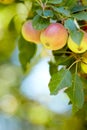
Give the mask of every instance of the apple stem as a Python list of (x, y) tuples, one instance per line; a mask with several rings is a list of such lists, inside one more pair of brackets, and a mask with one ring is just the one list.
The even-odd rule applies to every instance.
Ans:
[(84, 27), (87, 26), (87, 22), (86, 24), (80, 26), (80, 27)]
[(78, 71), (78, 61), (76, 64), (76, 72), (75, 70), (76, 74)]
[(73, 65), (81, 61), (81, 59), (78, 59), (70, 65), (68, 69), (69, 71)]
[(43, 10), (43, 12), (46, 7), (47, 1), (44, 3), (41, 1), (43, 0), (36, 0), (36, 1), (42, 8)]

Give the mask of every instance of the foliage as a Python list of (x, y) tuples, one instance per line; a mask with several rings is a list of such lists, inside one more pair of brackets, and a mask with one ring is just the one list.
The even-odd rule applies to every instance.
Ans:
[[(18, 1), (14, 1), (8, 4), (0, 2), (0, 62), (2, 63), (10, 59), (12, 53), (15, 48), (16, 44), (18, 46), (19, 54), (19, 60), (24, 71), (25, 72), (26, 72), (29, 66), (28, 66), (38, 50), (39, 49), (36, 49), (38, 45), (28, 41), (22, 37), (21, 30), (23, 23), (30, 19), (35, 30), (43, 30), (49, 26), (49, 24), (57, 22), (62, 24), (67, 30), (68, 31), (68, 35), (71, 36), (72, 40), (79, 46), (82, 40), (84, 30), (86, 33), (86, 29), (83, 30), (83, 26), (87, 26), (87, 3), (84, 2), (84, 0), (80, 1), (81, 0), (20, 0)], [(72, 106), (73, 113), (74, 112), (81, 110), (85, 102), (85, 93), (87, 85), (86, 83), (87, 75), (81, 69), (80, 65), (82, 61), (82, 59), (83, 53), (75, 53), (68, 48), (67, 43), (62, 49), (51, 51), (54, 58), (54, 61), (50, 61), (49, 64), (51, 78), (48, 85), (49, 86), (49, 90), (51, 94), (57, 94), (62, 88), (66, 92), (70, 99)], [(59, 69), (60, 66), (62, 66), (62, 69)], [(86, 53), (87, 49), (86, 50), (84, 53)]]

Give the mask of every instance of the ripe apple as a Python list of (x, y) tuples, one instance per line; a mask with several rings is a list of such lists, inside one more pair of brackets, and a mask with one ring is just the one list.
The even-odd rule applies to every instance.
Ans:
[(81, 68), (84, 73), (87, 73), (87, 52), (83, 54), (81, 64)]
[(22, 27), (22, 34), (25, 40), (35, 43), (40, 43), (40, 37), (41, 31), (37, 30), (33, 28), (32, 24), (33, 23), (29, 20), (25, 22)]
[(63, 48), (66, 44), (67, 39), (68, 37), (68, 33), (64, 26), (62, 24), (58, 23), (51, 23), (48, 27), (41, 32), (40, 39), (42, 44), (48, 49), (53, 50), (57, 50)]
[(70, 50), (76, 53), (82, 53), (86, 51), (87, 49), (87, 33), (85, 32), (84, 31), (84, 35), (80, 44), (81, 45), (79, 45), (72, 40), (71, 36), (69, 36), (68, 41), (68, 46)]
[(0, 0), (0, 3), (5, 4), (10, 4), (14, 2), (16, 0)]

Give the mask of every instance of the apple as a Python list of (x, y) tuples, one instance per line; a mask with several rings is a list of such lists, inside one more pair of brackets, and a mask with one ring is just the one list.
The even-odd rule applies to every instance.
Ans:
[(53, 50), (57, 50), (63, 48), (66, 44), (68, 36), (68, 33), (64, 26), (60, 23), (51, 23), (48, 27), (41, 32), (40, 39), (42, 44), (48, 49)]
[(9, 24), (12, 19), (16, 14), (16, 4), (10, 4), (12, 5), (4, 6), (0, 9), (0, 28), (6, 28), (7, 29), (9, 25)]
[(15, 15), (13, 20), (16, 31), (19, 33), (21, 32), (21, 28), (23, 24), (29, 15), (30, 13), (32, 1), (31, 3), (29, 2), (30, 5), (27, 9), (27, 6), (25, 4), (21, 3), (16, 4), (16, 13), (18, 14)]
[(41, 31), (37, 30), (33, 28), (32, 24), (33, 23), (29, 20), (25, 22), (22, 27), (22, 34), (25, 40), (29, 41), (30, 42), (36, 43), (36, 44), (40, 43), (40, 37)]
[(84, 55), (83, 53), (81, 64), (81, 68), (84, 73), (87, 73), (87, 51)]
[(87, 58), (83, 58), (81, 64), (81, 68), (84, 73), (87, 73)]
[[(28, 16), (28, 12), (29, 14), (27, 7), (22, 3), (13, 3), (15, 4), (11, 4), (7, 6), (0, 6), (0, 28), (4, 28), (7, 29), (12, 19), (13, 18), (17, 16), (18, 16), (21, 21), (25, 21), (25, 20)], [(17, 24), (20, 26), (18, 22), (17, 20)]]
[(0, 9), (0, 62), (2, 62), (8, 59), (11, 55), (14, 49), (16, 44), (15, 45), (15, 40), (17, 36), (15, 32), (15, 30), (9, 30), (9, 25), (11, 20), (16, 14), (16, 4), (10, 4), (12, 5), (5, 6), (3, 5)]
[(5, 4), (10, 4), (14, 2), (16, 0), (0, 0), (0, 3)]
[(86, 51), (87, 49), (87, 33), (85, 32), (84, 31), (84, 35), (80, 44), (81, 45), (79, 45), (72, 40), (71, 36), (69, 36), (67, 44), (68, 44), (69, 49), (73, 52), (78, 53), (82, 53)]
[(21, 22), (19, 24), (18, 21), (16, 21), (18, 25), (19, 28), (20, 26), (20, 25), (22, 22), (23, 21), (27, 18), (28, 12), (27, 7), (22, 3), (13, 3), (15, 4), (5, 5), (0, 4), (0, 62), (2, 62), (8, 59), (11, 55), (15, 47), (16, 43), (16, 41), (15, 43), (17, 37), (17, 33), (16, 33), (15, 29), (10, 30), (9, 27), (11, 20), (13, 20), (14, 16), (18, 16), (19, 17)]

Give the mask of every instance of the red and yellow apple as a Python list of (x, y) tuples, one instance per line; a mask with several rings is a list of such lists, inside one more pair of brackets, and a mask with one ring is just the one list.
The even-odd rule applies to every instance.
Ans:
[(0, 3), (5, 4), (10, 4), (14, 2), (16, 0), (0, 0)]
[(81, 67), (82, 71), (85, 73), (87, 73), (87, 52), (82, 56)]
[(59, 23), (51, 23), (48, 27), (41, 32), (40, 39), (42, 44), (48, 49), (53, 50), (57, 50), (63, 48), (66, 44), (68, 36), (68, 32), (67, 31), (63, 25)]
[(87, 33), (85, 32), (84, 31), (84, 35), (81, 41), (80, 45), (79, 45), (73, 41), (74, 40), (70, 37), (72, 36), (69, 36), (68, 40), (67, 44), (68, 42), (68, 46), (71, 51), (77, 53), (82, 53), (86, 51), (87, 49)]
[(30, 42), (36, 43), (36, 44), (40, 43), (40, 37), (41, 31), (39, 30), (34, 29), (32, 25), (32, 22), (29, 20), (25, 22), (22, 27), (22, 34), (25, 40), (29, 41)]

